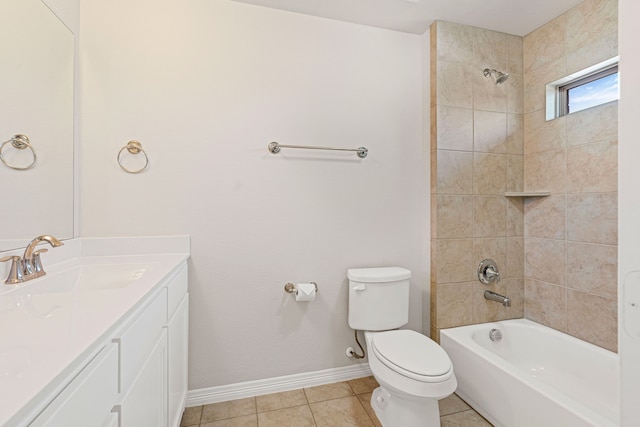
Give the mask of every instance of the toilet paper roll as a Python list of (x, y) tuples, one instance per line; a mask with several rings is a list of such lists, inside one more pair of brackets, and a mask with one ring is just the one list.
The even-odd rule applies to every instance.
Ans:
[(296, 301), (314, 301), (316, 296), (316, 285), (313, 283), (300, 283), (295, 286), (297, 290), (295, 296)]

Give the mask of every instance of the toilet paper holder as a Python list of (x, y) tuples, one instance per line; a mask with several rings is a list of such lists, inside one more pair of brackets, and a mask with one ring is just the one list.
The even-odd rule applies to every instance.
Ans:
[[(297, 292), (297, 286), (294, 284), (289, 282), (284, 285), (284, 289), (287, 293), (294, 294)], [(313, 284), (315, 287), (315, 291), (317, 294), (318, 290), (318, 286), (316, 282), (307, 282)]]

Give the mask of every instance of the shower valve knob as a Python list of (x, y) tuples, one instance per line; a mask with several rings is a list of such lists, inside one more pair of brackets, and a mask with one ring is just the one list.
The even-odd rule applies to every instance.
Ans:
[(477, 271), (477, 275), (480, 282), (484, 284), (489, 284), (493, 282), (499, 282), (500, 278), (500, 274), (497, 265), (494, 260), (488, 259), (484, 259), (478, 266)]

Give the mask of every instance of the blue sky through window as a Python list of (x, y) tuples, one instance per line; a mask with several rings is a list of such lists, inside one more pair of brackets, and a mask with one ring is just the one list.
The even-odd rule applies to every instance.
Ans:
[(593, 81), (568, 90), (569, 113), (572, 113), (619, 99), (618, 71), (609, 75)]

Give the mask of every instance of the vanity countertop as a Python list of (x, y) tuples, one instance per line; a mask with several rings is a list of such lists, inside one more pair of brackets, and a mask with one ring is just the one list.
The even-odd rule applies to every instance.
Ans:
[(110, 334), (124, 325), (126, 315), (144, 306), (154, 292), (187, 261), (189, 253), (171, 253), (167, 254), (143, 254), (108, 256), (90, 256), (71, 259), (49, 267), (47, 275), (16, 286), (7, 286), (0, 291), (0, 426), (19, 424), (22, 417), (36, 410), (37, 402), (51, 400), (64, 385), (63, 381), (74, 375), (101, 350)]

